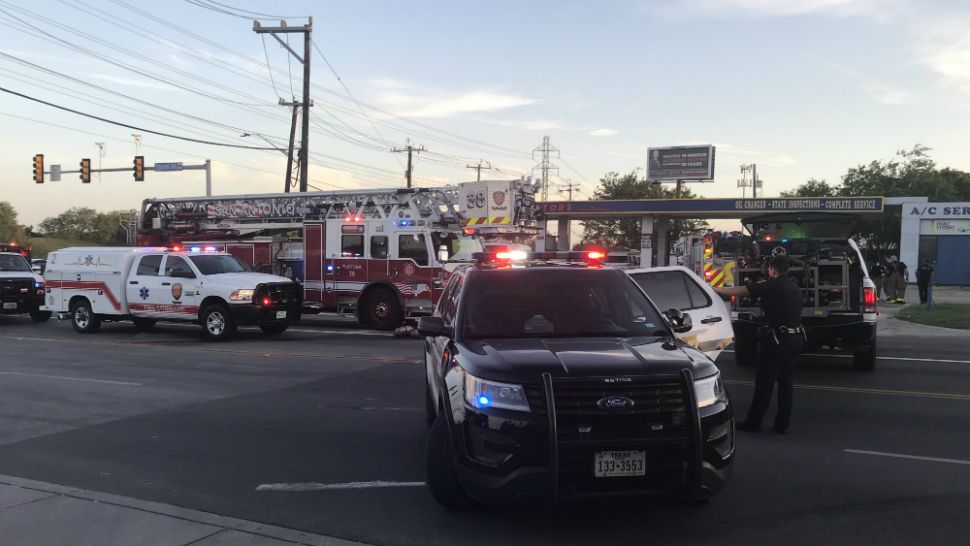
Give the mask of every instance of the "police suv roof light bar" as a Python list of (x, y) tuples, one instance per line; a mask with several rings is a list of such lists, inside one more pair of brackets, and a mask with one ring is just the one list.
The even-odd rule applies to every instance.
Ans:
[(607, 257), (605, 252), (595, 250), (589, 251), (530, 252), (514, 250), (510, 251), (472, 253), (472, 259), (478, 264), (521, 262), (550, 262), (573, 263), (600, 263)]

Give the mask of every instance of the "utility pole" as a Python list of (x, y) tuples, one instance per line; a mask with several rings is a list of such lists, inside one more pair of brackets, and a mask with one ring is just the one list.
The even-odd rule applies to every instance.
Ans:
[(580, 190), (580, 184), (569, 181), (565, 184), (560, 185), (558, 189), (559, 193), (568, 193), (568, 201), (572, 201), (574, 191), (579, 194)]
[(292, 117), (287, 156), (288, 160), (285, 178), (285, 183), (284, 192), (289, 194), (292, 184), (292, 177), (294, 157), (293, 155), (295, 140), (295, 134), (300, 103), (293, 101), (287, 102), (280, 99), (279, 104), (292, 108)]
[(419, 153), (427, 150), (424, 146), (414, 147), (409, 140), (405, 148), (393, 148), (391, 151), (395, 153), (407, 152), (408, 159), (407, 160), (407, 169), (405, 173), (407, 188), (412, 188), (412, 170), (413, 172), (412, 155), (415, 152)]
[(101, 181), (101, 175), (100, 170), (102, 166), (102, 161), (106, 154), (106, 142), (95, 142), (95, 144), (99, 149), (99, 163), (98, 180)]
[(550, 154), (555, 152), (558, 159), (559, 155), (559, 149), (550, 145), (550, 136), (544, 136), (542, 144), (533, 150), (532, 158), (536, 159), (536, 153), (541, 153), (541, 158), (540, 163), (533, 168), (533, 172), (539, 169), (541, 176), (541, 201), (548, 201), (549, 173), (554, 171), (558, 174), (559, 169), (550, 162)]
[[(306, 192), (308, 188), (308, 151), (309, 129), (309, 109), (313, 104), (310, 98), (310, 61), (311, 47), (312, 17), (308, 17), (307, 25), (296, 27), (289, 27), (285, 20), (280, 21), (280, 27), (263, 27), (259, 21), (254, 21), (253, 31), (259, 34), (269, 34), (303, 65), (303, 100), (299, 104), (302, 109), (301, 143), (298, 155), (299, 167), (299, 192)], [(277, 35), (281, 33), (304, 33), (304, 51), (302, 57)], [(292, 173), (292, 158), (288, 165), (288, 171)], [(295, 130), (295, 121), (291, 131), (292, 135)], [(290, 181), (288, 176), (287, 181), (287, 191)], [(294, 101), (293, 108), (297, 106)]]
[[(490, 162), (484, 161), (480, 159), (479, 163), (477, 165), (469, 164), (466, 165), (466, 168), (472, 169), (476, 169), (477, 173), (476, 181), (481, 181), (481, 172), (483, 169), (488, 170), (492, 169)], [(482, 166), (484, 162), (485, 166)]]

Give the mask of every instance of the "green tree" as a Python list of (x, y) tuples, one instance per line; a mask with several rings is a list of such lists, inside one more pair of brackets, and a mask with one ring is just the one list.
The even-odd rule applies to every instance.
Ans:
[[(676, 189), (646, 181), (641, 177), (638, 169), (622, 175), (616, 172), (608, 172), (600, 181), (600, 185), (594, 193), (592, 198), (597, 200), (636, 199), (676, 199)], [(581, 222), (584, 232), (582, 243), (583, 247), (594, 246), (610, 249), (639, 249), (641, 229), (639, 217), (630, 219), (590, 220)], [(671, 222), (671, 240), (675, 240), (681, 233), (688, 233), (706, 227), (706, 221), (691, 219), (679, 219)], [(688, 188), (683, 188), (682, 198), (689, 199), (698, 197)]]
[(24, 239), (24, 232), (22, 228), (18, 223), (17, 218), (17, 213), (14, 207), (8, 202), (4, 201), (0, 201), (0, 241), (16, 241)]
[(836, 196), (839, 188), (828, 184), (825, 180), (819, 180), (813, 178), (791, 191), (781, 192), (781, 197), (827, 197)]
[(87, 207), (74, 207), (56, 216), (46, 218), (40, 225), (44, 232), (49, 235), (89, 241), (100, 244), (116, 244), (125, 243), (124, 234), (120, 227), (119, 223), (122, 217), (127, 217), (128, 211), (118, 211), (103, 213)]

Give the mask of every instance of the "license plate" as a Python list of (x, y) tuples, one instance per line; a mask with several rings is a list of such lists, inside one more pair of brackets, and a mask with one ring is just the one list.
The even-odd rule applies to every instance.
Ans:
[(287, 311), (277, 311), (276, 314), (276, 319), (285, 319), (287, 316)]
[(596, 478), (611, 477), (618, 477), (641, 476), (645, 476), (645, 451), (607, 451), (595, 453), (594, 462), (594, 474)]
[(3, 302), (3, 309), (6, 310), (17, 309), (19, 303), (15, 302)]

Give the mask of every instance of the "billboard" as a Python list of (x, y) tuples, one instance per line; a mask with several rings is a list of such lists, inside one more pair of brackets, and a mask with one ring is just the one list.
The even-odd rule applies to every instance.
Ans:
[(697, 146), (682, 146), (658, 148), (648, 148), (647, 161), (647, 180), (658, 181), (701, 180), (714, 180), (715, 147), (711, 145), (699, 145)]

